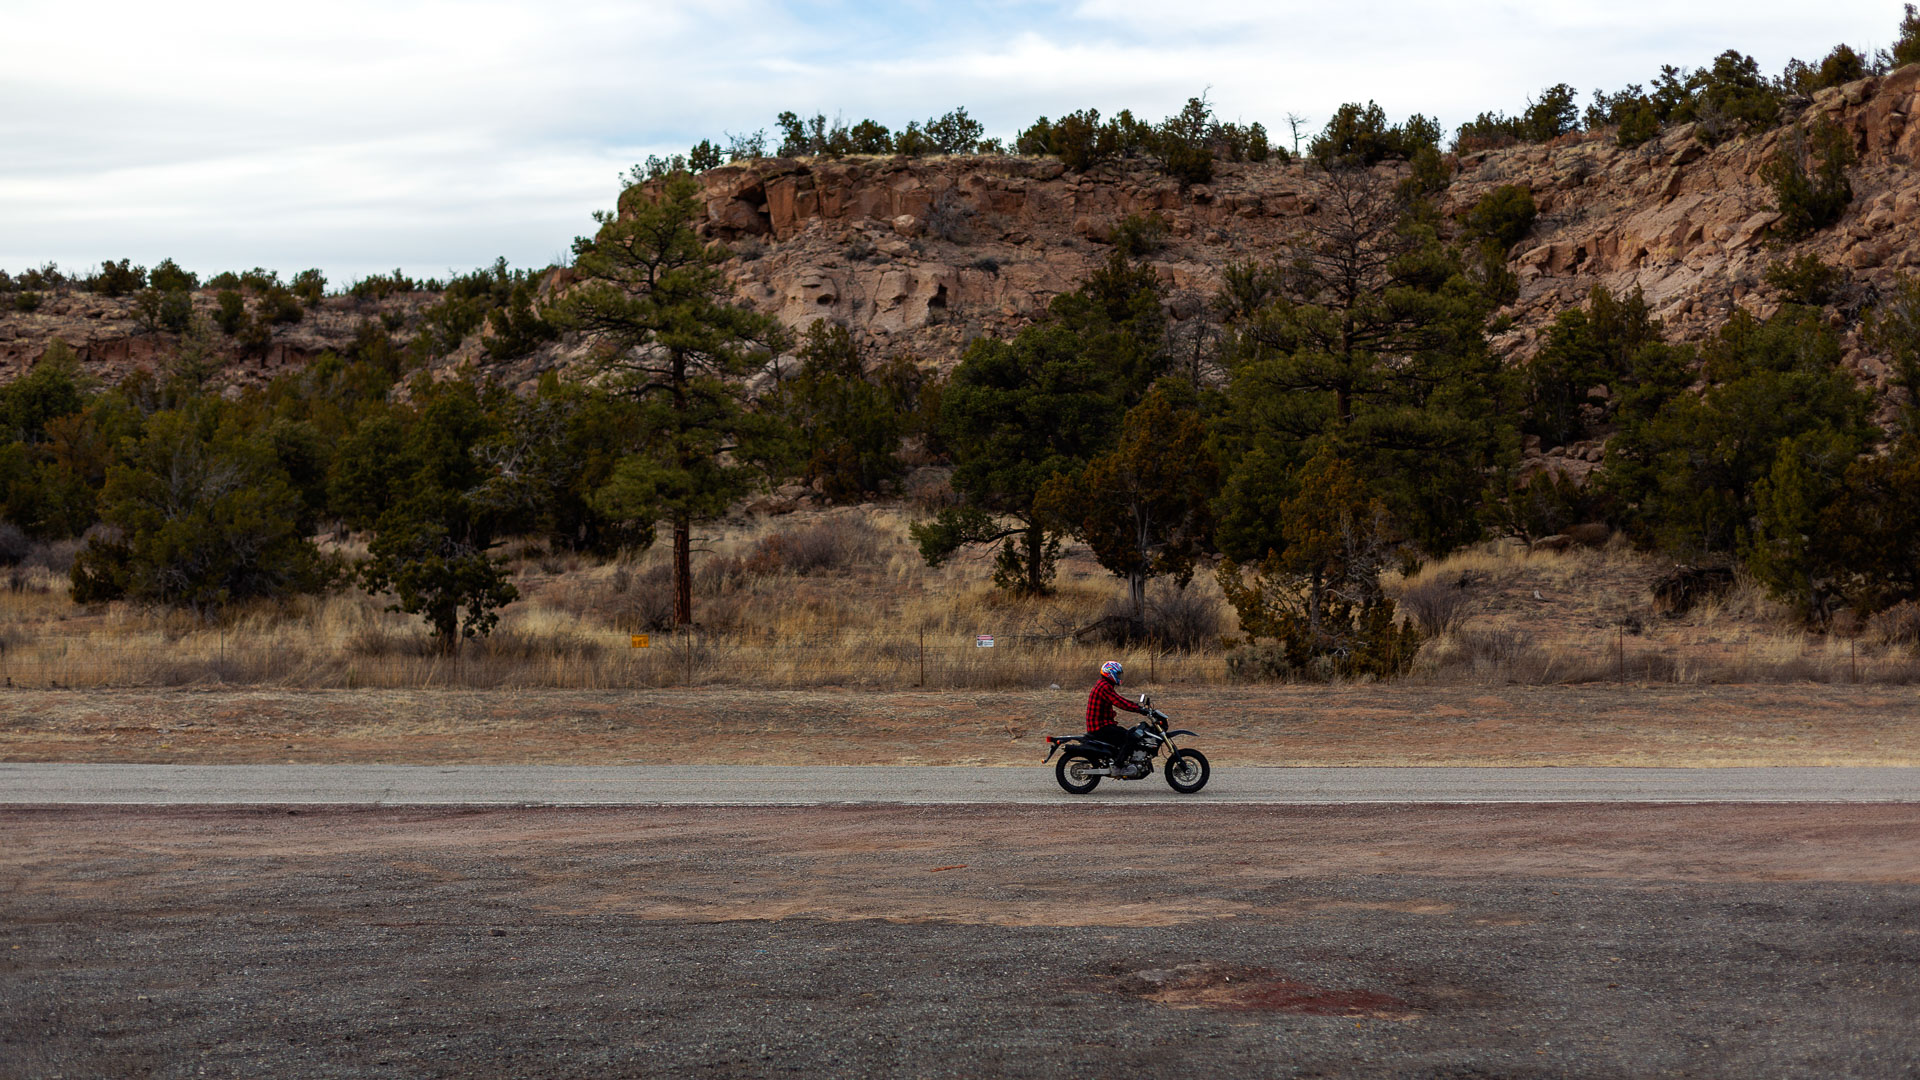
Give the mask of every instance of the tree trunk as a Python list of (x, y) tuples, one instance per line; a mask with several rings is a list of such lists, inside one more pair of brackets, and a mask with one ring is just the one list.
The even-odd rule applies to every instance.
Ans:
[(1145, 595), (1147, 576), (1143, 571), (1136, 570), (1129, 572), (1128, 579), (1131, 616), (1137, 632), (1144, 633), (1146, 628), (1145, 609)]
[(1312, 573), (1308, 600), (1309, 628), (1309, 640), (1317, 647), (1319, 641), (1324, 591), (1324, 581), (1322, 571), (1316, 568)]
[(690, 521), (683, 514), (673, 520), (674, 596), (674, 622), (676, 626), (686, 626), (692, 624), (690, 558)]
[(1024, 542), (1026, 553), (1027, 589), (1030, 596), (1040, 596), (1044, 594), (1046, 586), (1043, 576), (1045, 539), (1044, 530), (1040, 525), (1029, 525), (1025, 531)]
[[(690, 555), (690, 537), (691, 515), (683, 509), (673, 516), (674, 600), (674, 623), (676, 627), (690, 626), (692, 621)], [(674, 354), (671, 380), (673, 409), (679, 422), (678, 464), (684, 475), (691, 470), (692, 463), (685, 436), (686, 420), (691, 408), (688, 396), (689, 371), (685, 355), (677, 350)]]

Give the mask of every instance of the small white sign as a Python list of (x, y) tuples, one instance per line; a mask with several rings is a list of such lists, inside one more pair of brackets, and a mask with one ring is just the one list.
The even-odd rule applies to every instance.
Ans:
[(976, 648), (991, 648), (995, 647), (995, 640), (993, 636), (988, 634), (981, 634), (976, 639)]

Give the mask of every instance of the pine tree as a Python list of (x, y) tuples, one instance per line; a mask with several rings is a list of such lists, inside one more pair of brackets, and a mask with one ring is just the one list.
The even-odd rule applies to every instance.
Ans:
[(698, 182), (682, 172), (626, 189), (618, 214), (600, 214), (597, 235), (575, 241), (575, 268), (581, 282), (554, 307), (552, 321), (563, 329), (582, 332), (602, 355), (600, 366), (609, 389), (637, 401), (641, 412), (641, 448), (621, 462), (597, 498), (597, 506), (612, 517), (667, 522), (672, 535), (676, 626), (692, 623), (691, 540), (693, 525), (719, 516), (754, 483), (751, 443), (766, 433), (748, 409), (744, 376), (768, 363), (778, 331), (774, 320), (734, 305), (719, 264), (724, 255), (709, 249), (693, 228), (704, 215)]

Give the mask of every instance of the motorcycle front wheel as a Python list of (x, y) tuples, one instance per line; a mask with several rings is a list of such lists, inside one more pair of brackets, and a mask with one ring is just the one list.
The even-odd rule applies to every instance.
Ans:
[(1167, 761), (1164, 771), (1165, 777), (1171, 789), (1184, 794), (1196, 793), (1205, 786), (1210, 776), (1210, 766), (1204, 755), (1194, 749), (1182, 749), (1175, 754)]
[(1098, 762), (1093, 756), (1082, 751), (1069, 751), (1059, 759), (1056, 768), (1056, 777), (1060, 786), (1068, 793), (1079, 795), (1093, 791), (1100, 781), (1100, 776), (1096, 774), (1089, 775), (1091, 770), (1098, 767)]

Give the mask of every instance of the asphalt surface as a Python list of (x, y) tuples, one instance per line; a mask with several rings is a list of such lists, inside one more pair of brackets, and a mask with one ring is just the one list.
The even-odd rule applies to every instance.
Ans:
[(1607, 768), (1216, 768), (1207, 789), (1190, 796), (1172, 792), (1158, 774), (1138, 782), (1104, 781), (1090, 796), (1068, 796), (1056, 786), (1050, 768), (674, 766), (670, 767), (281, 765), (202, 766), (0, 763), (0, 805), (640, 806), (644, 805), (808, 806), (876, 803), (907, 805), (1039, 805), (1096, 802), (1266, 805), (1391, 803), (1742, 802), (1920, 802), (1920, 768), (1828, 767), (1677, 769)]
[(1078, 805), (496, 809), (449, 808), (71, 807), (0, 810), (0, 1077), (304, 1078), (1011, 1077), (1353, 1078), (1363, 1080), (1920, 1077), (1920, 808), (1905, 805), (1160, 807), (1147, 830)]

